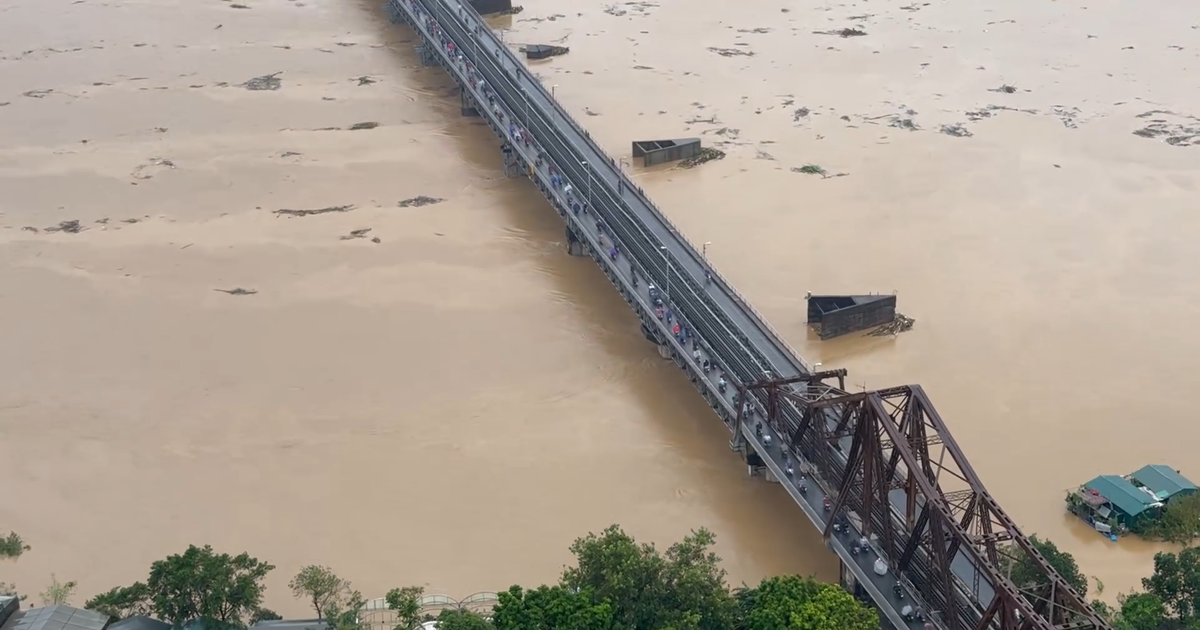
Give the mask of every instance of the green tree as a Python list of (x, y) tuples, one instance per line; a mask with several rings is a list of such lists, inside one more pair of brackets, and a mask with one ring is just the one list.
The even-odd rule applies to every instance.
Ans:
[(733, 628), (736, 604), (725, 583), (725, 571), (719, 567), (720, 559), (710, 550), (716, 538), (705, 528), (693, 532), (661, 553), (652, 545), (640, 544), (614, 524), (598, 535), (592, 534), (576, 540), (571, 548), (578, 566), (567, 568), (560, 583), (569, 590), (592, 593), (593, 603), (609, 602), (613, 609), (614, 627), (619, 629), (728, 630)]
[(877, 630), (880, 622), (876, 611), (860, 602), (837, 585), (820, 583), (812, 578), (802, 578), (798, 576), (779, 576), (764, 580), (755, 591), (746, 626), (752, 630)]
[(343, 604), (351, 594), (350, 583), (336, 575), (327, 567), (314, 565), (310, 565), (302, 568), (296, 576), (290, 581), (289, 586), (296, 598), (308, 601), (313, 607), (317, 617), (324, 619), (326, 609), (333, 605)]
[(11, 532), (6, 536), (0, 536), (0, 559), (17, 559), (25, 552), (30, 550), (30, 546), (15, 532)]
[(459, 609), (444, 609), (437, 617), (437, 630), (491, 630), (493, 626), (492, 622), (478, 613), (469, 610)]
[(74, 595), (77, 588), (77, 582), (71, 581), (64, 583), (60, 583), (54, 574), (51, 574), (51, 584), (40, 595), (44, 606), (49, 606), (69, 603), (70, 598)]
[(270, 609), (264, 608), (257, 608), (251, 616), (249, 622), (251, 626), (263, 621), (281, 620), (282, 616)]
[(560, 586), (549, 587), (544, 585), (535, 589), (525, 590), (516, 585), (498, 595), (498, 602), (491, 615), (492, 625), (498, 630), (609, 630), (613, 628), (613, 607), (606, 601), (596, 603), (590, 590), (574, 592)]
[[(1058, 548), (1052, 541), (1040, 539), (1037, 535), (1030, 535), (1029, 540), (1032, 545), (1070, 586), (1085, 600), (1088, 590), (1088, 581), (1086, 576), (1081, 572), (1073, 555)], [(1023, 551), (1014, 546), (1011, 555), (1019, 559), (1009, 563), (1010, 577), (1016, 586), (1023, 590), (1039, 591), (1049, 586), (1050, 582), (1043, 572), (1039, 564), (1028, 558)]]
[(147, 582), (153, 610), (158, 617), (175, 625), (198, 619), (212, 620), (224, 624), (244, 626), (247, 618), (260, 608), (265, 588), (262, 583), (267, 574), (276, 567), (243, 553), (237, 556), (216, 553), (211, 546), (198, 547), (191, 545), (183, 554), (173, 555), (152, 564)]
[(1166, 607), (1160, 598), (1152, 593), (1131, 593), (1120, 597), (1120, 609), (1117, 618), (1117, 624), (1120, 630), (1158, 630), (1163, 627), (1167, 619)]
[[(0, 560), (9, 559), (16, 561), (23, 553), (30, 550), (30, 546), (15, 532), (11, 532), (6, 536), (0, 536)], [(18, 596), (15, 584), (0, 582), (0, 595), (13, 596)], [(26, 597), (20, 597), (23, 601)]]
[(385, 596), (385, 601), (389, 609), (394, 611), (397, 617), (397, 624), (394, 630), (414, 630), (420, 627), (423, 620), (421, 614), (421, 601), (424, 594), (424, 587), (403, 587), (391, 589)]
[(1147, 592), (1155, 596), (1175, 615), (1175, 619), (1184, 623), (1190, 623), (1200, 617), (1200, 548), (1190, 547), (1184, 549), (1177, 554), (1165, 552), (1157, 553), (1154, 558), (1154, 572), (1149, 578), (1143, 578), (1142, 583)]
[(127, 587), (116, 587), (104, 593), (99, 594), (85, 602), (84, 607), (109, 616), (114, 621), (134, 616), (151, 614), (149, 589), (143, 582), (137, 582)]
[(1150, 521), (1141, 534), (1149, 538), (1170, 542), (1188, 544), (1200, 535), (1200, 493), (1173, 498), (1167, 505), (1160, 519)]
[(370, 626), (360, 618), (360, 612), (366, 602), (359, 591), (349, 591), (343, 595), (326, 602), (323, 608), (325, 620), (332, 630), (369, 630)]

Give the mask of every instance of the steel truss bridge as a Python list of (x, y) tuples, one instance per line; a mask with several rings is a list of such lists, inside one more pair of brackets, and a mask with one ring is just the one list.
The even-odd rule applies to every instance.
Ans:
[[(1111, 630), (1110, 626), (1049, 565), (984, 487), (920, 385), (858, 393), (845, 391), (845, 370), (814, 372), (662, 213), (495, 34), (469, 3), (452, 0), (388, 0), (391, 19), (407, 23), (422, 42), (416, 47), (423, 64), (442, 66), (460, 86), (463, 114), (481, 116), (502, 140), (506, 169), (527, 175), (565, 221), (568, 251), (593, 258), (640, 320), (643, 332), (665, 358), (673, 359), (733, 434), (730, 446), (744, 455), (750, 471), (782, 484), (841, 560), (843, 586), (871, 600), (892, 627), (928, 630)], [(1010, 576), (1017, 562), (1037, 569), (1019, 585)]]

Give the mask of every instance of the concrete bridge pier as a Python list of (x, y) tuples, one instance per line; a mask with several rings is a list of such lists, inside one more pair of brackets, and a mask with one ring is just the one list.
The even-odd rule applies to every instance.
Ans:
[(461, 114), (466, 117), (479, 117), (480, 114), (477, 108), (477, 105), (474, 99), (467, 90), (460, 87), (460, 102)]
[(585, 245), (571, 228), (567, 226), (566, 230), (567, 240), (568, 238), (567, 249), (570, 256), (586, 256), (587, 254)]

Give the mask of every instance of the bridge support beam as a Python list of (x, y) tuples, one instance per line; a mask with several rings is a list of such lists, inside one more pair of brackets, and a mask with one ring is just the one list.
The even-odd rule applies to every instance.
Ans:
[(460, 87), (460, 110), (462, 115), (466, 117), (479, 117), (480, 115), (475, 102), (468, 92)]
[(567, 250), (569, 255), (574, 256), (587, 256), (586, 246), (571, 228), (567, 226), (566, 230), (567, 242)]

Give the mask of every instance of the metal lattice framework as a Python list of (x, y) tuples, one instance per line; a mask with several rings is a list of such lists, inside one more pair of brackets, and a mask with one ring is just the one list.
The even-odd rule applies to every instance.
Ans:
[[(892, 570), (939, 624), (949, 630), (1112, 630), (1046, 561), (987, 491), (920, 385), (912, 385), (860, 393), (844, 393), (843, 369), (791, 379), (766, 381), (742, 388), (741, 400), (748, 394), (765, 404), (766, 420), (795, 455), (801, 458), (834, 501), (824, 536), (830, 536), (835, 522), (848, 519), (865, 536), (870, 536)], [(1016, 566), (1037, 568), (1023, 571), (1020, 585), (1010, 575)], [(832, 376), (839, 379), (838, 388), (823, 382)]]

